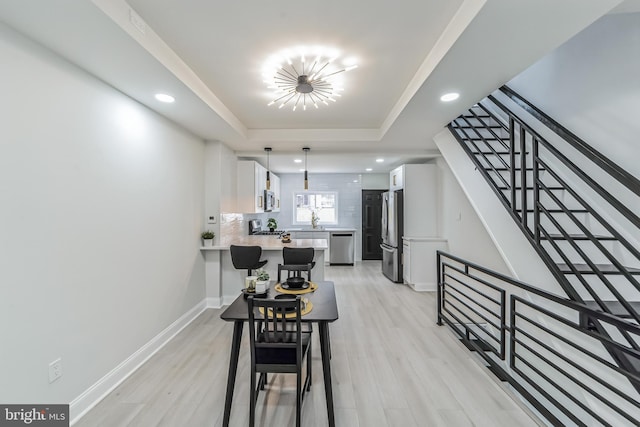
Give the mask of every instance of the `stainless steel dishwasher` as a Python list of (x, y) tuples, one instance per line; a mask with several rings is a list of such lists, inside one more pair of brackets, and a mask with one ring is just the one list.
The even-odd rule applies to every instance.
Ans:
[(330, 265), (354, 265), (354, 232), (350, 231), (337, 231), (333, 232), (330, 232)]

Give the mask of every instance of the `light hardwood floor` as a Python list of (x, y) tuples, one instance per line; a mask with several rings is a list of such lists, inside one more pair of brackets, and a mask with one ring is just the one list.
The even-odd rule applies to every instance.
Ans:
[[(435, 324), (435, 294), (416, 293), (406, 286), (392, 283), (381, 275), (379, 262), (364, 262), (355, 267), (327, 267), (325, 279), (335, 281), (340, 319), (331, 325), (332, 365), (336, 425), (344, 427), (373, 427), (478, 426), (505, 427), (538, 425), (509, 395), (478, 362), (473, 355), (457, 341), (451, 331)], [(75, 426), (221, 426), (232, 329), (232, 324), (222, 321), (219, 316), (223, 309), (209, 309), (204, 312), (151, 359), (79, 421)], [(256, 426), (282, 427), (295, 425), (295, 375), (270, 375), (268, 385), (258, 401)], [(313, 384), (302, 408), (304, 426), (328, 426), (318, 339), (316, 333), (313, 351)], [(248, 426), (249, 355), (247, 351), (241, 351), (230, 426)], [(242, 347), (247, 348), (249, 340), (245, 329)]]

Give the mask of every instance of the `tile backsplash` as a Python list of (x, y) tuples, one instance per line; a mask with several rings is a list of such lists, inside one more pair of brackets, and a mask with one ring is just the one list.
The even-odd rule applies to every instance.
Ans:
[[(263, 227), (266, 227), (267, 218), (272, 217), (277, 218), (278, 213), (267, 212), (267, 213), (252, 214), (232, 213), (224, 213), (220, 215), (220, 230), (222, 235), (248, 235), (249, 221), (253, 219), (262, 219)], [(278, 220), (279, 226), (278, 228), (282, 228)]]
[[(309, 174), (309, 191), (330, 191), (338, 193), (338, 224), (333, 226), (346, 227), (359, 229), (361, 221), (361, 182), (359, 174)], [(280, 228), (305, 227), (305, 225), (295, 224), (293, 220), (294, 204), (294, 193), (303, 190), (303, 181), (302, 174), (280, 174), (281, 196), (281, 210), (278, 221)]]

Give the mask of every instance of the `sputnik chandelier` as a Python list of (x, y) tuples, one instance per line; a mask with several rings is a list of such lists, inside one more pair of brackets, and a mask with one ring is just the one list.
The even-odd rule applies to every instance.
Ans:
[(268, 105), (279, 104), (279, 109), (289, 105), (295, 111), (298, 107), (306, 111), (307, 106), (313, 106), (317, 109), (320, 102), (328, 106), (328, 101), (336, 102), (335, 98), (341, 96), (340, 92), (344, 90), (341, 84), (341, 74), (357, 67), (352, 60), (343, 61), (344, 66), (333, 65), (339, 55), (335, 52), (317, 49), (307, 52), (303, 49), (298, 49), (297, 53), (287, 51), (278, 55), (274, 55), (265, 67), (264, 80), (274, 92), (273, 99)]

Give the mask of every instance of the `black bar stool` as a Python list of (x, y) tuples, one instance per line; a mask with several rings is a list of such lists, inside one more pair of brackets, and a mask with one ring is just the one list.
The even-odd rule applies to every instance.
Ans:
[(231, 245), (230, 248), (232, 263), (236, 269), (248, 269), (248, 276), (252, 276), (252, 270), (262, 268), (269, 260), (260, 260), (262, 249), (260, 246), (243, 246)]
[[(313, 247), (297, 248), (283, 247), (283, 263), (284, 265), (282, 269), (294, 271), (294, 276), (300, 277), (302, 271), (307, 271), (308, 275), (307, 280), (311, 281), (311, 270), (315, 265), (315, 261), (313, 261), (315, 251)], [(298, 266), (303, 268), (294, 268), (288, 269), (287, 266)], [(290, 277), (290, 272), (287, 276)]]

